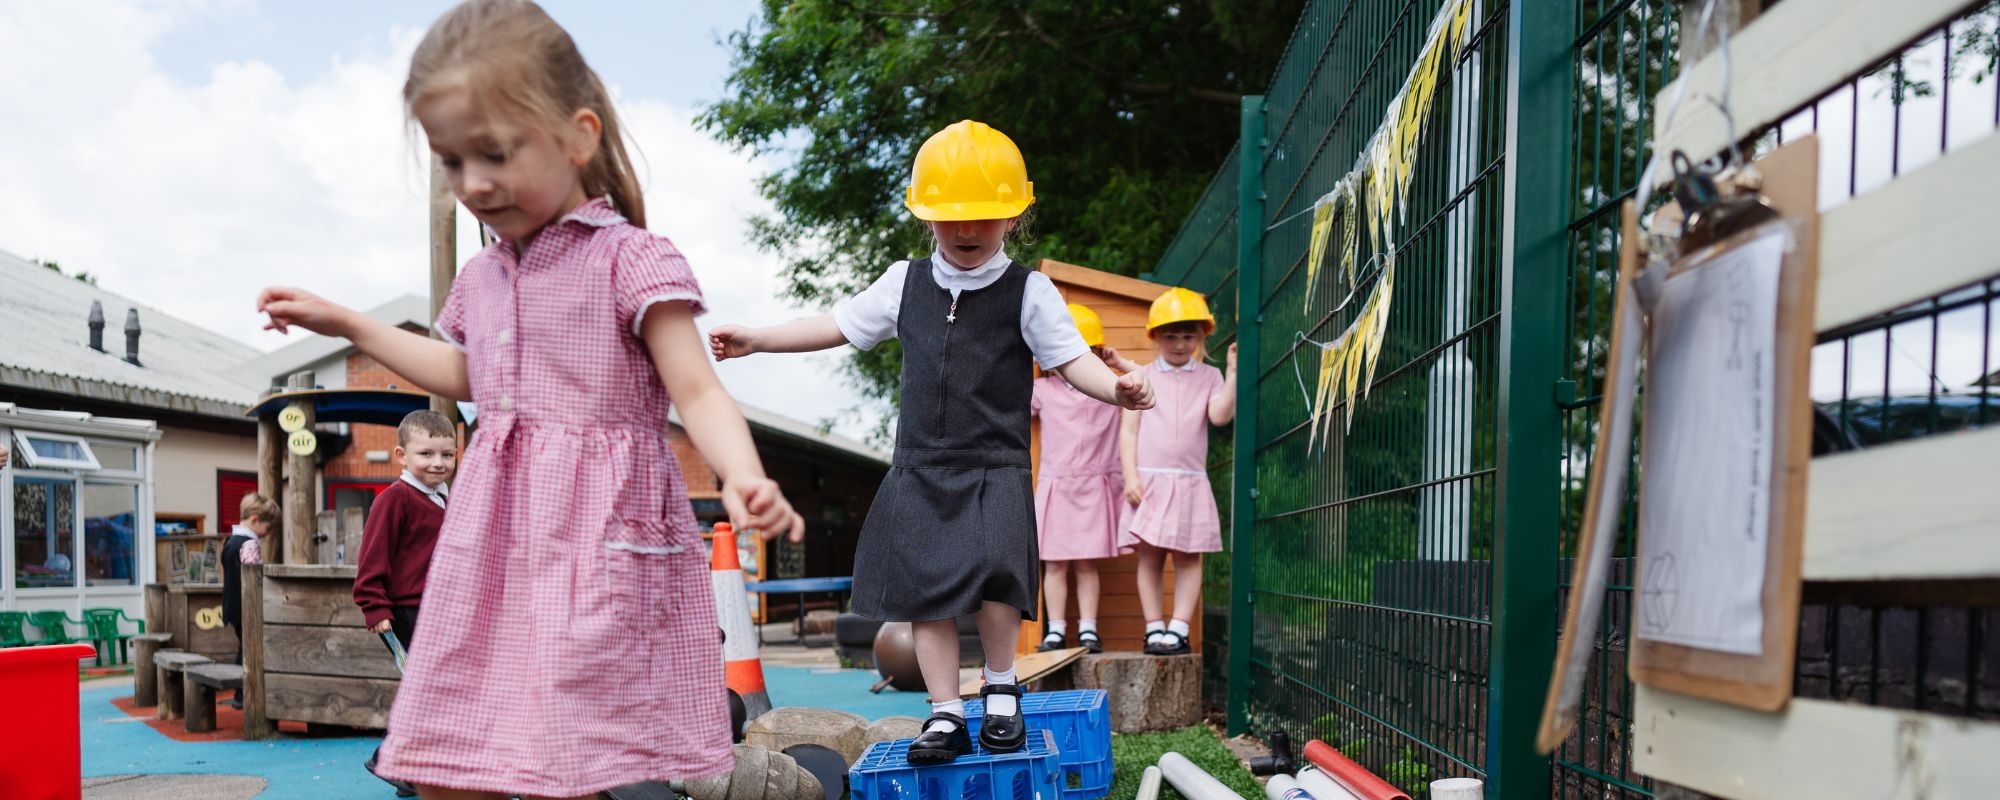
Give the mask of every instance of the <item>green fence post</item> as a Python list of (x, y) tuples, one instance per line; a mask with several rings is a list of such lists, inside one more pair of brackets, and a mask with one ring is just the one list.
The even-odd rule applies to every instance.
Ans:
[(1535, 752), (1535, 739), (1553, 659), (1557, 632), (1559, 525), (1557, 512), (1561, 422), (1553, 395), (1563, 356), (1567, 228), (1572, 190), (1570, 179), (1574, 83), (1572, 62), (1577, 3), (1518, 0), (1510, 5), (1508, 62), (1500, 370), (1496, 571), (1487, 757), (1489, 798), (1548, 798), (1551, 791), (1550, 759)]
[(1258, 376), (1261, 370), (1260, 332), (1263, 223), (1264, 95), (1252, 95), (1241, 98), (1241, 130), (1238, 157), (1239, 187), (1237, 261), (1237, 343), (1239, 351), (1236, 416), (1233, 429), (1231, 526), (1230, 601), (1227, 684), (1227, 730), (1231, 737), (1247, 732), (1250, 661), (1254, 628), (1251, 610), (1254, 587), (1254, 557), (1252, 549), (1256, 511), (1256, 457), (1258, 426)]

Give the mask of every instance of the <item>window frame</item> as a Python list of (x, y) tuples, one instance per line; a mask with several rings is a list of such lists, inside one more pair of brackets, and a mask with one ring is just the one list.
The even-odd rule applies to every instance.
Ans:
[[(83, 436), (36, 431), (23, 428), (14, 428), (11, 434), (16, 446), (16, 456), (25, 468), (37, 470), (73, 470), (95, 472), (102, 470), (102, 466), (91, 447), (90, 441)], [(83, 460), (41, 455), (37, 452), (32, 443), (34, 439), (75, 445), (84, 455)]]

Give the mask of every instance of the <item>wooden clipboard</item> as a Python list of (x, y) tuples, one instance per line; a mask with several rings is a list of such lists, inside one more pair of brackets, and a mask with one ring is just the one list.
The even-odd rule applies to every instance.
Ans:
[[(1537, 751), (1546, 754), (1561, 746), (1575, 725), (1584, 687), (1570, 682), (1584, 680), (1603, 613), (1603, 595), (1615, 542), (1596, 535), (1601, 523), (1611, 525), (1610, 538), (1616, 539), (1616, 523), (1622, 512), (1622, 502), (1604, 503), (1607, 494), (1622, 500), (1630, 477), (1624, 474), (1633, 428), (1628, 424), (1614, 424), (1614, 415), (1622, 412), (1629, 423), (1635, 391), (1629, 381), (1621, 383), (1627, 371), (1636, 372), (1639, 366), (1631, 355), (1643, 345), (1643, 321), (1633, 325), (1626, 317), (1637, 319), (1637, 303), (1632, 284), (1644, 260), (1639, 248), (1638, 211), (1629, 199), (1623, 204), (1619, 269), (1610, 336), (1598, 437), (1593, 448), (1585, 498), (1585, 508), (1573, 561), (1571, 591), (1537, 736)], [(1617, 486), (1605, 487), (1607, 479)]]
[[(1763, 711), (1783, 710), (1791, 697), (1798, 629), (1808, 465), (1811, 447), (1810, 352), (1815, 343), (1814, 313), (1816, 298), (1819, 241), (1817, 203), (1818, 141), (1810, 136), (1788, 144), (1754, 163), (1763, 176), (1762, 192), (1771, 207), (1793, 224), (1794, 248), (1785, 256), (1780, 270), (1774, 372), (1772, 462), (1770, 466), (1770, 514), (1762, 602), (1763, 618), (1762, 653), (1753, 657), (1631, 637), (1629, 675), (1635, 683)], [(1646, 576), (1642, 565), (1635, 563), (1634, 592), (1642, 594)], [(1641, 603), (1635, 601), (1629, 631), (1638, 631)]]

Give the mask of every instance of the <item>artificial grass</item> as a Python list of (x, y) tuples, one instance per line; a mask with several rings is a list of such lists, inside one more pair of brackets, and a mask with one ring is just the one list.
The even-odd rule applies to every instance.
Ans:
[[(1260, 800), (1263, 796), (1262, 786), (1223, 744), (1212, 729), (1205, 725), (1198, 724), (1173, 731), (1142, 734), (1113, 734), (1111, 744), (1114, 775), (1108, 798), (1131, 798), (1136, 795), (1144, 768), (1157, 764), (1161, 755), (1167, 752), (1179, 752), (1248, 800)], [(1171, 785), (1163, 782), (1161, 800), (1174, 800), (1180, 797)]]

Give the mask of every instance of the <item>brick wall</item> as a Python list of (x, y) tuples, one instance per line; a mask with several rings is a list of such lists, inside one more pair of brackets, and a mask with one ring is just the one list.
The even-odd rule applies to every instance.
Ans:
[(669, 438), (682, 471), (685, 485), (690, 495), (699, 495), (720, 490), (720, 484), (711, 467), (699, 453), (680, 425), (670, 426)]
[[(348, 426), (354, 441), (343, 453), (324, 466), (323, 473), (327, 480), (393, 479), (401, 473), (401, 465), (394, 459), (393, 452), (396, 445), (396, 429), (392, 426), (355, 424)], [(357, 352), (349, 355), (346, 361), (347, 388), (387, 388), (416, 389), (412, 383), (391, 371), (372, 358)], [(366, 454), (370, 449), (391, 452), (390, 460), (379, 463), (367, 463)]]

